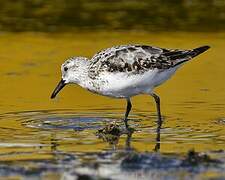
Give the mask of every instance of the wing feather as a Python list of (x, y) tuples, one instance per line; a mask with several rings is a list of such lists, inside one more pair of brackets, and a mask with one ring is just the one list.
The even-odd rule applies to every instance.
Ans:
[(106, 49), (99, 52), (92, 57), (91, 62), (89, 69), (89, 75), (91, 78), (95, 78), (102, 72), (108, 72), (113, 73), (126, 72), (129, 74), (139, 74), (156, 68), (161, 70), (168, 69), (189, 60), (193, 57), (195, 57), (198, 52), (202, 51), (207, 48), (200, 47), (193, 50), (166, 49), (144, 45), (123, 45), (119, 46), (115, 46), (111, 48)]

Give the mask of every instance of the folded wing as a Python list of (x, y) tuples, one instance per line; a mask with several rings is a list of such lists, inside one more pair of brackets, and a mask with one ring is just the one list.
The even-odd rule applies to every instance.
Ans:
[(189, 60), (194, 57), (210, 48), (208, 46), (204, 46), (191, 50), (166, 49), (162, 48), (155, 47), (143, 45), (124, 45), (120, 46), (117, 46), (103, 50), (92, 57), (90, 66), (89, 71), (89, 76), (92, 78), (97, 78), (99, 73), (105, 72), (114, 73), (125, 72), (129, 74), (139, 74), (156, 68), (161, 70), (171, 68)]

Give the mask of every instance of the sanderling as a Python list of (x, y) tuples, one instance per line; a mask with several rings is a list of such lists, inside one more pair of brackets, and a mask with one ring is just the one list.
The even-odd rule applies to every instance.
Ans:
[(124, 121), (126, 127), (129, 127), (127, 122), (129, 113), (132, 107), (131, 101), (131, 97), (140, 94), (148, 94), (152, 96), (156, 103), (158, 118), (161, 122), (160, 97), (153, 92), (154, 88), (158, 86), (170, 78), (181, 65), (210, 48), (209, 46), (203, 46), (190, 50), (168, 49), (155, 47), (144, 45), (120, 45), (100, 51), (89, 60), (85, 57), (74, 57), (67, 60), (61, 65), (62, 76), (61, 80), (53, 92), (50, 98), (54, 98), (61, 89), (67, 84), (72, 83), (77, 84), (90, 91), (98, 94), (115, 98), (124, 98), (127, 100), (127, 104)]

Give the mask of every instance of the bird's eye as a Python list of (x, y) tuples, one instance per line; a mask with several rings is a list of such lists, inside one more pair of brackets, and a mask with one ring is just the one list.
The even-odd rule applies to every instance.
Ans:
[(64, 67), (64, 71), (67, 71), (68, 69), (68, 67)]

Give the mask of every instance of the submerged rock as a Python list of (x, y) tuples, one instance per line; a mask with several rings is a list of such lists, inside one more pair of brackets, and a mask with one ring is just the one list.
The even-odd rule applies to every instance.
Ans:
[(216, 159), (212, 159), (210, 156), (205, 153), (200, 153), (193, 151), (195, 150), (190, 150), (187, 154), (187, 155), (183, 161), (182, 161), (181, 165), (184, 166), (191, 166), (204, 165), (216, 164), (214, 165), (219, 164), (223, 163), (221, 161)]
[(107, 178), (96, 176), (84, 174), (79, 174), (78, 173), (77, 178), (76, 180), (112, 180), (109, 178)]
[(96, 133), (97, 136), (110, 144), (115, 144), (113, 145), (117, 144), (121, 135), (126, 134), (130, 136), (131, 136), (134, 131), (134, 129), (132, 128), (126, 129), (118, 124), (117, 122), (114, 122), (110, 123), (104, 127), (98, 130)]
[(125, 156), (123, 160), (121, 162), (121, 168), (124, 170), (129, 170), (127, 171), (134, 170), (154, 170), (152, 169), (159, 170), (179, 170), (183, 169), (192, 172), (201, 171), (208, 168), (213, 168), (218, 167), (224, 163), (218, 159), (214, 159), (205, 153), (198, 153), (193, 150), (190, 150), (185, 157), (183, 157), (179, 155), (173, 154), (169, 155), (165, 155), (157, 153), (143, 153), (131, 152)]
[(108, 134), (116, 136), (120, 136), (122, 134), (122, 130), (118, 123), (114, 122), (111, 123), (107, 125), (103, 128), (98, 130), (98, 132), (96, 133), (101, 134)]

